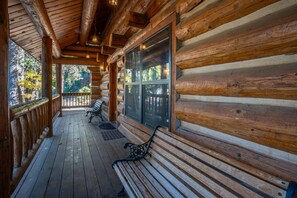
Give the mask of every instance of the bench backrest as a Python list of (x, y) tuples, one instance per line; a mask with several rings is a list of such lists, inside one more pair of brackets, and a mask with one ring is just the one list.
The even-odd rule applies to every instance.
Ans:
[(97, 100), (96, 101), (93, 107), (93, 111), (100, 111), (102, 105), (104, 101), (103, 101), (99, 99)]
[(190, 196), (196, 193), (206, 197), (213, 197), (218, 195), (224, 197), (238, 197), (239, 195), (245, 197), (285, 197), (289, 183), (274, 176), (233, 159), (227, 157), (175, 135), (167, 132), (162, 129), (159, 129), (153, 138), (150, 152), (152, 157), (146, 159), (160, 172), (165, 175), (174, 186), (180, 186), (180, 190), (185, 194)]

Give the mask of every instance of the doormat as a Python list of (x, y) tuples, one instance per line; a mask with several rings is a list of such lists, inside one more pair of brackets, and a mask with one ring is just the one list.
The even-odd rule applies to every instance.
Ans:
[(110, 123), (103, 123), (99, 125), (100, 130), (101, 129), (110, 130), (117, 129)]
[(118, 139), (126, 137), (122, 135), (119, 131), (115, 129), (116, 130), (113, 130), (101, 131), (102, 136), (105, 141), (107, 140), (111, 140)]

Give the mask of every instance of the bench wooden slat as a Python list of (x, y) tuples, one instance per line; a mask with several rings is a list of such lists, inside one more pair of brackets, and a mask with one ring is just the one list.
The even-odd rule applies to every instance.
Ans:
[(122, 164), (123, 166), (126, 170), (131, 178), (137, 186), (140, 191), (142, 195), (142, 197), (148, 198), (152, 198), (152, 196), (149, 192), (147, 188), (145, 186), (137, 176), (131, 168), (128, 162), (123, 162)]
[(130, 186), (127, 182), (125, 178), (122, 174), (122, 173), (117, 165), (116, 167), (115, 165), (114, 169), (116, 172), (124, 187), (130, 198), (135, 198), (135, 194), (131, 191), (131, 187)]
[(290, 192), (295, 191), (295, 183), (291, 181), (289, 190), (288, 187), (289, 182), (281, 179), (273, 175), (244, 163), (226, 156), (202, 146), (196, 144), (174, 134), (170, 133), (165, 129), (158, 127), (148, 141), (142, 145), (126, 144), (125, 147), (130, 147), (130, 152), (129, 157), (124, 160), (118, 160), (113, 164), (120, 168), (116, 170), (124, 186), (128, 188), (126, 191), (136, 197), (228, 197), (251, 197), (255, 198), (264, 197), (276, 197), (281, 198), (287, 195), (292, 196)]
[(136, 185), (133, 180), (128, 173), (124, 167), (122, 163), (118, 163), (119, 171), (120, 169), (122, 173), (127, 180), (127, 181), (130, 185), (131, 188), (135, 194), (136, 197), (142, 197), (142, 194), (139, 189)]
[[(176, 156), (180, 158), (186, 162), (190, 164), (196, 168), (200, 171), (209, 176), (211, 177), (206, 177), (210, 179), (212, 178), (222, 183), (239, 194), (241, 194), (246, 197), (262, 197), (253, 191), (240, 184), (236, 181), (235, 181), (213, 168), (202, 163), (188, 155), (185, 155), (183, 152), (164, 142), (160, 139), (158, 139), (158, 144), (163, 145), (167, 144), (166, 145), (166, 149), (170, 150), (174, 155), (170, 153), (165, 151), (165, 150), (158, 146), (154, 149), (157, 151), (162, 152), (162, 154), (171, 160), (175, 159), (177, 160)], [(205, 185), (211, 185), (213, 184), (209, 183), (208, 179), (204, 179), (205, 181)], [(178, 163), (182, 165), (183, 164), (182, 160)], [(201, 179), (202, 181), (202, 177), (198, 177)], [(215, 186), (210, 186), (213, 187)]]
[(187, 152), (191, 153), (193, 149), (196, 149), (200, 151), (210, 157), (213, 157), (210, 159), (217, 159), (221, 161), (226, 163), (226, 165), (230, 165), (244, 171), (245, 172), (263, 180), (267, 181), (267, 182), (284, 189), (287, 189), (289, 184), (288, 182), (277, 177), (255, 168), (236, 160), (225, 156), (219, 153), (206, 148), (183, 138), (172, 133), (164, 132), (166, 131), (161, 130), (161, 134), (160, 132), (159, 135), (166, 139), (170, 138), (173, 139), (173, 144), (178, 144), (176, 145), (182, 144), (187, 145), (190, 150)]
[(160, 161), (171, 170), (181, 178), (185, 182), (194, 189), (200, 194), (205, 197), (209, 198), (216, 197), (216, 196), (209, 191), (206, 190), (205, 187), (201, 186), (198, 182), (194, 180), (178, 168), (176, 167), (163, 157), (159, 154), (156, 152), (152, 152), (152, 156), (156, 158), (159, 162)]
[(168, 190), (172, 197), (185, 197), (167, 180), (152, 166), (146, 161), (148, 160), (141, 160), (141, 162), (146, 168), (160, 183), (164, 188)]
[(128, 162), (128, 163), (130, 166), (134, 171), (137, 176), (146, 187), (150, 193), (154, 198), (160, 198), (162, 197), (150, 182), (147, 178), (140, 170), (138, 166), (137, 167), (133, 161), (132, 162)]
[(171, 155), (164, 150), (157, 146), (158, 145), (153, 145), (153, 149), (155, 149), (151, 152), (154, 152), (154, 150), (160, 152), (158, 153), (162, 152), (162, 155), (166, 157), (166, 158), (173, 157), (169, 159), (177, 166), (182, 169), (182, 170), (187, 172), (198, 181), (205, 185), (206, 186), (210, 189), (212, 189), (219, 195), (223, 197), (230, 197), (228, 198), (234, 197), (232, 198), (238, 197), (232, 193), (215, 182), (201, 173), (184, 162), (180, 160), (172, 155)]
[(180, 181), (175, 178), (175, 176), (174, 176), (161, 165), (160, 166), (160, 162), (157, 162), (154, 158), (150, 158), (150, 162), (152, 166), (156, 169), (169, 181), (181, 192), (183, 193), (185, 197), (198, 197), (195, 193), (190, 190), (187, 186)]
[(171, 197), (170, 195), (163, 187), (151, 174), (139, 161), (134, 162), (141, 171), (148, 179), (152, 184), (156, 190), (160, 193), (162, 197)]
[[(178, 141), (171, 137), (161, 132), (156, 135), (163, 139), (163, 140), (160, 139), (158, 142), (163, 142), (169, 150), (171, 150), (176, 156), (176, 152), (178, 152), (179, 156), (184, 154), (177, 151), (179, 150), (162, 141), (165, 140), (169, 142), (177, 147), (186, 151), (190, 153), (199, 159), (205, 162), (210, 165), (219, 169), (229, 175), (236, 178), (249, 185), (273, 197), (285, 197), (286, 192), (282, 189), (258, 178), (244, 172), (239, 169), (214, 158), (202, 152), (179, 141)], [(214, 176), (211, 177), (218, 177), (220, 174), (207, 170), (204, 171), (208, 172)], [(203, 168), (208, 169), (207, 167), (198, 165), (198, 163), (194, 163), (194, 161), (190, 162), (198, 168)], [(228, 185), (233, 188), (232, 189), (236, 190), (237, 183), (232, 182)], [(228, 184), (226, 179), (223, 183)], [(242, 189), (238, 189), (238, 192), (241, 192)], [(280, 193), (283, 196), (279, 196)], [(154, 137), (157, 138), (159, 137)]]

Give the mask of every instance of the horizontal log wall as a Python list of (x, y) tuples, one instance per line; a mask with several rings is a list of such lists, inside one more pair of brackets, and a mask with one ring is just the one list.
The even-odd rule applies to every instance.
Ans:
[(123, 56), (119, 58), (117, 62), (118, 72), (117, 81), (118, 79), (117, 88), (117, 107), (118, 115), (123, 115), (124, 113), (124, 75), (125, 57)]
[[(148, 33), (155, 30), (167, 21), (167, 17), (176, 11), (179, 15), (175, 32), (178, 42), (175, 59), (176, 71), (173, 76), (177, 76), (176, 83), (172, 84), (172, 88), (176, 93), (177, 103), (172, 105), (172, 115), (177, 117), (176, 122), (177, 129), (172, 131), (179, 135), (228, 157), (238, 162), (238, 167), (255, 175), (268, 180), (263, 172), (269, 173), (287, 181), (296, 180), (297, 172), (297, 123), (297, 74), (297, 17), (296, 13), (297, 5), (296, 0), (250, 0), (244, 1), (228, 0), (224, 1), (216, 0), (191, 0), (187, 1), (179, 0), (167, 3), (145, 28), (134, 35), (129, 39), (123, 49), (118, 49), (109, 57), (108, 62), (117, 62), (118, 70), (118, 85), (117, 104), (119, 130), (132, 141), (137, 142), (146, 141), (150, 134), (150, 130), (124, 115), (124, 77), (123, 73), (124, 63), (122, 55), (147, 38)], [(108, 89), (108, 84), (101, 83), (101, 89)]]
[(249, 0), (242, 2), (232, 0), (222, 1), (203, 1), (190, 11), (181, 14), (180, 21), (177, 25), (176, 34), (181, 43), (181, 47), (177, 50), (176, 61), (177, 67), (182, 69), (182, 75), (176, 80), (176, 92), (180, 95), (175, 107), (175, 113), (180, 125), (175, 132), (184, 137), (258, 169), (275, 175), (286, 180), (295, 180), (297, 168), (297, 136), (296, 132), (297, 126), (297, 44), (297, 17), (296, 13), (297, 2), (292, 0), (284, 1), (270, 0), (266, 1), (256, 0)]
[(100, 87), (102, 76), (100, 72), (100, 70), (99, 68), (95, 68), (89, 67), (89, 69), (91, 72), (91, 104), (92, 104), (98, 99), (101, 97), (101, 91)]
[(104, 72), (102, 76), (102, 77), (99, 88), (101, 92), (101, 98), (104, 102), (102, 106), (102, 113), (104, 120), (109, 120), (109, 88), (109, 72)]

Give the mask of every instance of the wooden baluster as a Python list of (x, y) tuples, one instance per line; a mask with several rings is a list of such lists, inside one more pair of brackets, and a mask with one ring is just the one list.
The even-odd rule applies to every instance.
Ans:
[(29, 143), (30, 142), (29, 137), (29, 132), (27, 116), (25, 115), (24, 115), (20, 117), (20, 121), (22, 129), (22, 143), (23, 155), (25, 158), (28, 157)]
[(29, 145), (29, 146), (30, 151), (33, 147), (33, 142), (34, 144), (33, 139), (33, 130), (32, 121), (31, 117), (32, 117), (30, 112), (29, 111), (26, 115), (26, 117), (28, 124), (28, 129)]
[(30, 112), (30, 119), (31, 117), (30, 121), (31, 131), (32, 139), (32, 143), (35, 144), (36, 142), (36, 127), (35, 123), (36, 125), (35, 119), (35, 115), (34, 110)]
[(22, 158), (22, 130), (20, 120), (18, 117), (17, 119), (13, 120), (11, 124), (13, 139), (13, 143), (14, 161), (14, 167), (19, 167), (21, 166)]

